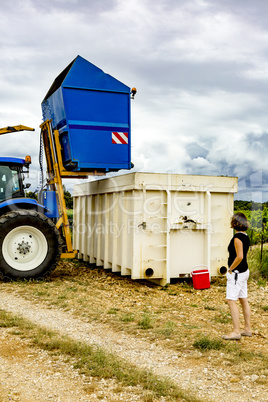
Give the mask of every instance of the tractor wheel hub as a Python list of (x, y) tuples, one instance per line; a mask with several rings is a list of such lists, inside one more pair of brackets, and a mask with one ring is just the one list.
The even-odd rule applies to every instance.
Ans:
[(20, 254), (24, 254), (24, 255), (30, 252), (31, 244), (30, 246), (28, 242), (21, 241), (23, 242), (19, 243), (18, 244), (17, 250), (18, 250)]

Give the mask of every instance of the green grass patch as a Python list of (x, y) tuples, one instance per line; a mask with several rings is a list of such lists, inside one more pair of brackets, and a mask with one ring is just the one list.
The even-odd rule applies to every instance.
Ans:
[(49, 291), (43, 290), (45, 291), (37, 291), (33, 294), (38, 297), (43, 297), (48, 296), (49, 298), (50, 294)]
[(69, 287), (65, 290), (68, 292), (78, 292), (78, 288), (76, 287), (70, 286), (72, 287)]
[(153, 328), (154, 324), (153, 326), (153, 321), (150, 315), (146, 314), (143, 314), (142, 318), (138, 321), (138, 326), (143, 329), (146, 330)]
[(122, 321), (125, 322), (131, 322), (135, 321), (135, 316), (133, 314), (129, 313), (122, 315), (123, 316), (119, 319)]
[(163, 327), (159, 329), (159, 333), (165, 336), (166, 337), (171, 337), (174, 333), (176, 329), (177, 325), (173, 321), (169, 321), (165, 323), (164, 323)]
[(115, 307), (111, 308), (107, 311), (107, 314), (115, 314), (116, 315), (118, 313), (119, 309), (117, 308), (113, 308)]
[(229, 313), (227, 313), (220, 311), (219, 316), (218, 314), (215, 318), (214, 316), (214, 321), (216, 321), (216, 322), (225, 324), (227, 323), (231, 323), (231, 314)]
[(183, 326), (188, 329), (200, 329), (198, 328), (200, 327), (195, 325), (182, 323), (182, 327)]
[(58, 301), (59, 300), (63, 300), (67, 299), (67, 297), (66, 293), (64, 293), (57, 296)]
[(193, 345), (196, 349), (203, 350), (203, 351), (210, 350), (217, 350), (224, 349), (225, 347), (225, 345), (221, 339), (212, 339), (206, 336), (204, 336), (194, 342)]
[(265, 278), (259, 278), (257, 282), (258, 287), (266, 287), (267, 281)]
[(260, 246), (255, 246), (255, 247), (250, 250), (249, 249), (248, 258), (248, 263), (250, 271), (250, 279), (252, 279), (256, 281), (256, 282), (263, 281), (263, 286), (266, 286), (266, 283), (268, 279), (268, 250), (267, 248), (263, 249), (262, 258), (261, 260), (261, 255)]

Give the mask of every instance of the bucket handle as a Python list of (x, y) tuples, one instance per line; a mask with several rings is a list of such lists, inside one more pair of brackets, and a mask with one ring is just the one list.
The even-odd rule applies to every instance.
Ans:
[[(191, 273), (191, 276), (193, 276), (193, 272), (195, 270), (197, 270), (201, 268), (202, 269), (206, 269), (208, 271), (209, 275), (209, 280), (211, 281), (210, 271), (207, 265), (198, 265), (194, 267), (193, 266), (193, 270)], [(196, 273), (198, 274), (194, 274), (195, 275), (202, 274), (204, 273)]]

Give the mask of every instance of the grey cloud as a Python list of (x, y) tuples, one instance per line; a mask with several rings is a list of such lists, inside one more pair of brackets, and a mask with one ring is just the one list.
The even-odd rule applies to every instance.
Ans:
[[(36, 132), (41, 121), (40, 103), (56, 76), (79, 54), (129, 86), (136, 86), (138, 90), (132, 109), (133, 132), (132, 149), (133, 161), (138, 168), (147, 170), (179, 173), (239, 176), (240, 184), (253, 191), (268, 187), (267, 159), (268, 137), (265, 131), (268, 127), (267, 102), (267, 79), (254, 79), (245, 73), (256, 67), (265, 73), (268, 47), (265, 43), (268, 31), (266, 24), (268, 5), (266, 1), (253, 2), (248, 0), (142, 0), (130, 2), (123, 0), (56, 0), (52, 1), (30, 0), (3, 0), (1, 11), (0, 44), (1, 53), (0, 78), (0, 119), (4, 125), (20, 124), (35, 125)], [(5, 142), (5, 152), (9, 152), (11, 156), (19, 156), (28, 146), (23, 134), (15, 144)], [(229, 17), (224, 28), (215, 29), (215, 20), (225, 14)], [(38, 161), (38, 143), (36, 133), (35, 143), (31, 142), (32, 159)], [(262, 182), (256, 181), (255, 172), (262, 172)], [(15, 147), (21, 139), (22, 145), (19, 150)], [(257, 35), (253, 38), (249, 37), (254, 33), (255, 23)], [(252, 38), (248, 54), (248, 42)], [(244, 51), (239, 53), (240, 45)], [(219, 101), (217, 96), (225, 98)], [(231, 52), (225, 55), (226, 50)]]
[(201, 157), (205, 159), (208, 156), (209, 150), (203, 147), (196, 143), (189, 143), (191, 144), (186, 145), (186, 150), (188, 153), (191, 159)]
[(264, 15), (267, 15), (268, 11), (268, 4), (266, 0), (260, 0), (256, 1), (248, 0), (235, 0), (237, 1), (229, 0), (206, 0), (207, 4), (209, 4), (212, 11), (217, 12), (219, 9), (228, 13), (231, 13), (238, 16), (254, 22), (259, 26), (262, 25), (266, 26), (265, 18), (264, 20), (263, 18)]
[(151, 83), (152, 87), (157, 86), (163, 88), (163, 93), (170, 89), (181, 91), (181, 90), (194, 91), (201, 94), (205, 91), (218, 89), (228, 91), (231, 93), (240, 92), (267, 94), (267, 85), (261, 81), (253, 81), (246, 78), (244, 73), (250, 66), (250, 64), (241, 63), (237, 64), (230, 62), (211, 62), (190, 64), (184, 61), (170, 61), (170, 62), (160, 59), (157, 63), (147, 60), (145, 56), (143, 62), (140, 60), (125, 61), (129, 65), (129, 69), (135, 71), (138, 77), (142, 77), (142, 80)]
[(263, 160), (264, 163), (267, 156), (268, 146), (268, 133), (264, 132), (260, 134), (259, 134), (252, 132), (251, 133), (247, 133), (245, 137), (245, 141), (248, 145), (248, 149), (249, 153), (252, 152), (257, 152), (259, 157), (266, 157)]
[(46, 1), (42, 0), (31, 0), (30, 3), (33, 8), (39, 11), (46, 12), (57, 11), (60, 13), (69, 12), (73, 12), (82, 13), (86, 11), (92, 12), (92, 19), (96, 18), (96, 14), (93, 13), (106, 12), (114, 8), (117, 3), (117, 0), (103, 0), (99, 1), (83, 0), (57, 0), (49, 1), (51, 0)]

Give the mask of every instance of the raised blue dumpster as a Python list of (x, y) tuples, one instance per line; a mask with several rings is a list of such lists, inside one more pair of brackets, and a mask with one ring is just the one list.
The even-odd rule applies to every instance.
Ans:
[(70, 171), (100, 171), (107, 172), (131, 168), (131, 140), (130, 105), (131, 91), (129, 87), (114, 78), (80, 56), (77, 56), (61, 73), (54, 81), (42, 103), (43, 121), (52, 119), (52, 128), (59, 130), (63, 162), (66, 169)]

